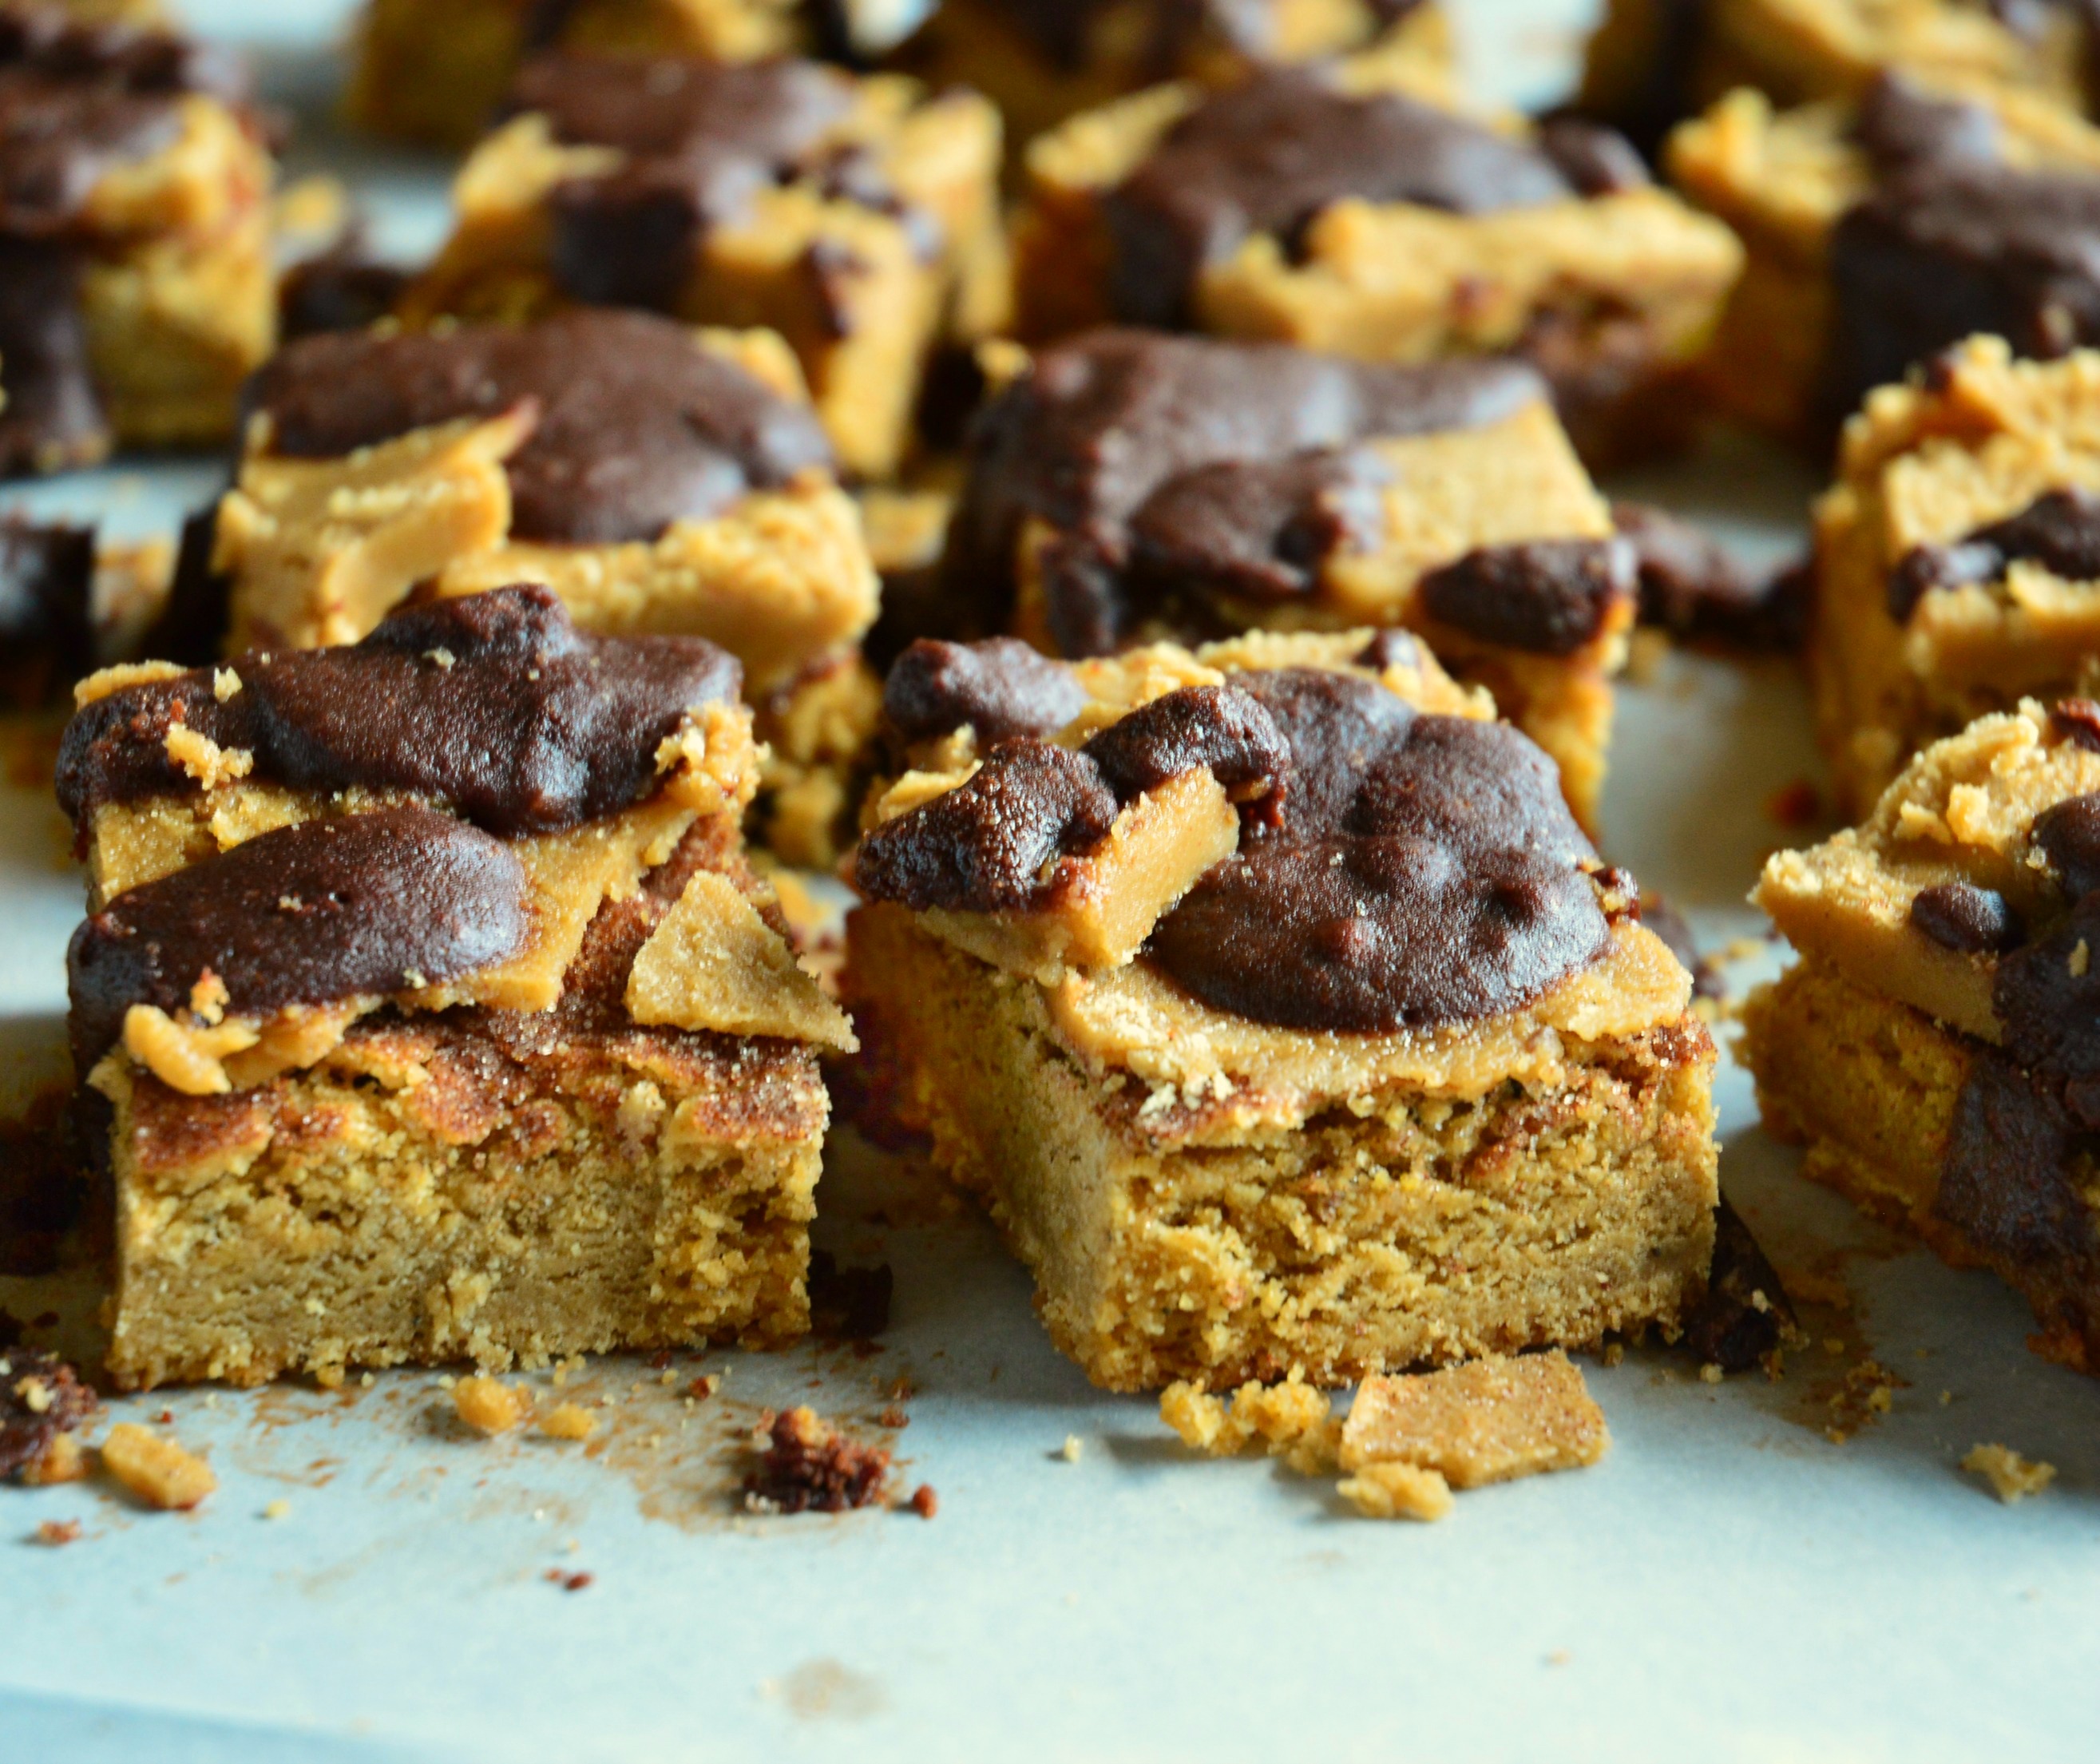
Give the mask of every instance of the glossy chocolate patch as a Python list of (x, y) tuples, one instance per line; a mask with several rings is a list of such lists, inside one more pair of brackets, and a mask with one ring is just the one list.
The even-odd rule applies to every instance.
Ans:
[(735, 659), (697, 637), (607, 638), (579, 634), (550, 589), (526, 585), (395, 612), (358, 645), (262, 656), (251, 651), (229, 664), (240, 689), (221, 701), (210, 668), (117, 691), (82, 708), (66, 730), (57, 769), (58, 799), (84, 842), (97, 805), (196, 787), (165, 750), (169, 729), (181, 723), (225, 747), (251, 752), (256, 778), (298, 789), (399, 791), (444, 804), (474, 823), (505, 836), (555, 831), (631, 806), (658, 787), (657, 748), (692, 709), (736, 698), (741, 674)]
[(996, 637), (967, 645), (921, 638), (907, 647), (892, 666), (884, 685), (884, 712), (894, 732), (907, 743), (938, 738), (968, 725), (981, 747), (988, 747), (1016, 735), (1051, 735), (1071, 721), (1086, 705), (1087, 695), (1069, 667), (1045, 657), (1017, 638)]
[[(1351, 448), (1370, 439), (1486, 426), (1546, 397), (1544, 382), (1520, 364), (1482, 361), (1405, 368), (1354, 362), (1288, 348), (1111, 329), (1090, 333), (1038, 353), (1031, 369), (988, 404), (973, 430), (971, 481), (952, 531), (946, 571), (995, 627), (1006, 618), (1014, 592), (1017, 541), (1027, 520), (1040, 521), (1055, 536), (1039, 555), (1045, 622), (1060, 653), (1076, 656), (1109, 652), (1154, 608), (1217, 589), (1220, 576), (1244, 587), (1247, 557), (1266, 541), (1269, 563), (1286, 573), (1262, 577), (1286, 587), (1304, 567), (1307, 545), (1347, 537), (1332, 497), (1314, 496), (1314, 521), (1255, 519), (1250, 529), (1232, 501), (1246, 485), (1208, 467), (1266, 465)], [(1201, 535), (1202, 571), (1187, 583), (1173, 582), (1164, 536)], [(1149, 568), (1140, 569), (1135, 525), (1154, 504)], [(1193, 474), (1228, 503), (1205, 516), (1197, 492), (1178, 486)], [(1304, 486), (1284, 474), (1285, 502), (1304, 510)]]
[(1293, 239), (1325, 209), (1343, 198), (1422, 205), (1468, 215), (1572, 200), (1578, 191), (1553, 160), (1534, 147), (1423, 101), (1397, 93), (1348, 94), (1317, 70), (1277, 68), (1208, 98), (1171, 127), (1138, 170), (1099, 202), (1112, 254), (1109, 293), (1116, 317), (1126, 322), (1169, 327), (1189, 323), (1189, 301), (1199, 275), (1258, 234)]
[(2012, 517), (1983, 527), (1951, 543), (1915, 547), (1904, 555), (1890, 575), (1887, 589), (1888, 611), (1899, 624), (1906, 622), (1928, 593), (2003, 580), (2012, 563), (2029, 561), (2065, 580), (2080, 582), (2100, 581), (2100, 496), (2074, 487), (2047, 492)]
[(1604, 633), (1615, 610), (1633, 601), (1636, 580), (1632, 547), (1621, 539), (1535, 540), (1479, 548), (1425, 575), (1417, 587), (1421, 605), (1428, 615), (1481, 642), (1538, 654), (1561, 656), (1574, 654)]
[(1259, 699), (1283, 730), (1294, 754), (1278, 826), (1246, 831), (1238, 854), (1216, 867), (1156, 928), (1147, 952), (1166, 974), (1207, 1005), (1253, 1020), (1307, 1030), (1387, 1032), (1478, 1020), (1520, 1008), (1604, 952), (1611, 932), (1582, 862), (1595, 853), (1564, 806), (1554, 766), (1524, 735), (1505, 725), (1417, 715), (1400, 699), (1357, 677), (1295, 670), (1237, 676), (1235, 684)]
[(320, 1005), (364, 994), (387, 994), (454, 979), (514, 955), (527, 936), (529, 880), (510, 847), (472, 827), (430, 809), (406, 805), (280, 827), (123, 893), (76, 929), (67, 955), (75, 1067), (84, 1074), (121, 1036), (128, 1008), (148, 1004), (171, 1015), (188, 1009), (193, 989), (208, 969), (225, 986), (228, 1013), (265, 1017), (293, 1004)]
[(91, 594), (95, 564), (95, 539), (92, 529), (33, 524), (18, 517), (0, 518), (0, 702), (24, 709), (39, 708), (67, 689), (94, 665)]
[(1909, 924), (1930, 941), (1946, 948), (1964, 954), (1999, 953), (2018, 946), (2023, 934), (2019, 920), (2001, 894), (1965, 882), (1956, 881), (1926, 888), (1913, 897), (1908, 915)]
[(831, 465), (831, 446), (812, 409), (782, 396), (736, 364), (699, 348), (688, 328), (642, 313), (579, 311), (523, 327), (470, 326), (432, 333), (345, 333), (306, 338), (281, 351), (256, 375), (248, 404), (270, 417), (274, 449), (293, 457), (333, 457), (433, 425), (534, 404), (538, 417), (531, 437), (508, 463), (514, 536), (524, 539), (594, 545), (655, 539), (674, 522), (717, 516), (754, 489), (779, 487), (803, 470)]

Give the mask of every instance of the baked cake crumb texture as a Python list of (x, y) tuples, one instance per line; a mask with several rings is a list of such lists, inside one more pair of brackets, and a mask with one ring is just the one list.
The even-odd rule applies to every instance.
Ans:
[(2058, 1471), (2052, 1463), (2030, 1460), (2001, 1444), (1978, 1444), (1961, 1461), (1962, 1470), (1985, 1479), (2001, 1502), (2011, 1506), (2032, 1495), (2041, 1493), (2054, 1480)]
[(132, 1422), (114, 1425), (100, 1448), (104, 1466), (130, 1494), (148, 1506), (164, 1510), (188, 1510), (200, 1505), (218, 1486), (217, 1479), (209, 1465), (171, 1436)]

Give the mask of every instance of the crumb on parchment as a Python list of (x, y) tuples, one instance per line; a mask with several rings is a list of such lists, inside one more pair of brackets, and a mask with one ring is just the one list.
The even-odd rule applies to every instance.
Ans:
[(1365, 1518), (1401, 1519), (1427, 1522), (1446, 1518), (1454, 1505), (1450, 1485), (1437, 1471), (1398, 1462), (1367, 1464), (1338, 1484), (1338, 1491)]
[(512, 1430), (525, 1418), (531, 1405), (526, 1392), (483, 1374), (458, 1380), (452, 1387), (451, 1396), (461, 1421), (477, 1432), (491, 1437)]
[(597, 1420), (587, 1409), (573, 1402), (565, 1402), (558, 1405), (541, 1418), (539, 1424), (540, 1431), (549, 1437), (567, 1440), (586, 1440), (597, 1431)]
[(217, 1488), (217, 1479), (207, 1463), (172, 1438), (127, 1422), (113, 1426), (101, 1448), (102, 1463), (126, 1490), (148, 1506), (163, 1510), (187, 1510), (196, 1507)]
[(2053, 1463), (2030, 1460), (2001, 1444), (1979, 1444), (1961, 1460), (1961, 1469), (1985, 1479), (2000, 1502), (2010, 1506), (2032, 1495), (2039, 1494), (2053, 1482), (2058, 1472)]

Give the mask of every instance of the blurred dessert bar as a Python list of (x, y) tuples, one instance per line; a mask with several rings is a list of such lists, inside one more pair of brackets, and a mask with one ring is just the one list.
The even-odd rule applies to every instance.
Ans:
[(218, 669), (132, 665), (90, 680), (60, 754), (59, 792), (90, 869), (90, 915), (69, 946), (70, 1036), (116, 1197), (111, 1373), (126, 1387), (465, 1358), (496, 1366), (616, 1347), (786, 1340), (806, 1326), (807, 1232), (828, 1108), (816, 1049), (854, 1044), (849, 1025), (789, 955), (776, 904), (743, 860), (739, 827), (757, 765), (735, 660), (700, 638), (585, 637), (545, 588), (518, 587), (397, 612), (355, 646), (238, 656)]
[(2031, 1302), (2036, 1318), (2036, 1351), (2077, 1369), (2100, 1373), (2100, 1209), (2091, 1178), (2100, 1122), (2100, 977), (2090, 955), (2100, 941), (2100, 704), (2074, 699), (2049, 709), (2035, 702), (1983, 718), (1912, 760), (1860, 826), (1811, 850), (1776, 855), (1754, 896), (1798, 952), (1798, 964), (1749, 1002), (1746, 1048), (1767, 1129), (1805, 1144), (1803, 1171), (1876, 1214), (1912, 1228), (1950, 1263), (1992, 1268)]
[(1890, 76), (1873, 82), (1858, 99), (1834, 99), (1779, 113), (1757, 92), (1736, 91), (1673, 135), (1665, 156), (1673, 179), (1742, 236), (1748, 260), (1714, 341), (1705, 377), (1718, 404), (1743, 421), (1820, 450), (1868, 392), (1973, 333), (2002, 335), (2020, 355), (2048, 357), (2100, 337), (2100, 130), (2032, 92)]
[(1507, 360), (1388, 367), (1282, 346), (1104, 329), (1043, 349), (993, 398), (975, 428), (968, 486), (949, 542), (947, 569), (959, 601), (974, 593), (984, 629), (1015, 631), (1054, 654), (1080, 658), (1160, 637), (1199, 637), (1255, 628), (1414, 627), (1462, 679), (1490, 688), (1498, 705), (1555, 759), (1579, 817), (1595, 821), (1613, 713), (1610, 677), (1621, 663), (1635, 606), (1634, 562), (1555, 417), (1545, 382), (1529, 368)]
[(1880, 73), (1891, 69), (1986, 81), (2029, 90), (2076, 108), (2088, 99), (2093, 44), (2090, 9), (2058, 0), (1608, 0), (1604, 20), (1590, 41), (1577, 110), (1612, 125), (1652, 152), (1672, 126), (1737, 87), (1756, 88), (1783, 106), (1857, 95)]
[(1365, 631), (1245, 637), (1192, 651), (1163, 645), (1077, 664), (1052, 664), (1015, 641), (914, 646), (891, 671), (885, 707), (905, 769), (876, 801), (849, 874), (866, 903), (849, 917), (847, 990), (871, 1045), (876, 1092), (901, 1124), (929, 1133), (936, 1164), (977, 1193), (1036, 1276), (1040, 1312), (1056, 1343), (1110, 1389), (1304, 1377), (1319, 1383), (1546, 1344), (1582, 1345), (1652, 1322), (1673, 1333), (1703, 1290), (1714, 1240), (1713, 1043), (1690, 1008), (1690, 977), (1639, 919), (1630, 878), (1602, 864), (1566, 809), (1546, 756), (1414, 646)]
[(76, 22), (65, 7), (0, 5), (0, 475), (57, 470), (99, 461), (115, 446), (195, 445), (231, 433), (240, 383), (271, 346), (276, 299), (267, 227), (272, 161), (245, 99), (245, 72), (227, 55), (158, 30)]
[(511, 94), (512, 116), (474, 150), (457, 181), (455, 234), (402, 304), (412, 324), (446, 315), (515, 321), (575, 303), (641, 307), (697, 324), (770, 327), (793, 346), (845, 470), (867, 478), (891, 474), (907, 456), (924, 364), (943, 337), (985, 335), (1004, 320), (1008, 270), (998, 205), (1000, 119), (982, 98), (960, 90), (929, 98), (913, 82), (790, 60), (726, 67), (686, 59), (568, 55), (540, 57), (525, 67)]
[(1371, 55), (1313, 67), (1264, 69), (1220, 90), (1185, 82), (1154, 87), (1071, 120), (1028, 149), (1026, 205), (1016, 229), (1016, 298), (1021, 335), (1042, 339), (1108, 320), (1279, 341), (1384, 363), (1502, 354), (1528, 359), (1547, 377), (1578, 447), (1593, 464), (1617, 462), (1683, 441), (1693, 413), (1683, 378), (1706, 341), (1741, 262), (1729, 232), (1653, 184), (1628, 143), (1604, 129), (1566, 119), (1538, 126), (1466, 112), (1407, 62)]
[(898, 60), (933, 86), (960, 81), (998, 103), (1016, 143), (1023, 143), (1068, 117), (1162, 80), (1186, 78), (1214, 85), (1230, 82), (1258, 67), (1308, 61), (1368, 51), (1405, 63), (1422, 79), (1446, 83), (1453, 77), (1454, 46), (1445, 8), (1430, 0), (939, 0), (925, 25), (906, 42)]
[(2002, 340), (1982, 337), (1937, 357), (1911, 382), (1877, 390), (1846, 430), (1838, 483), (1816, 508), (1816, 580), (1808, 652), (1820, 737), (1847, 814), (1863, 816), (1917, 750), (1992, 710), (2011, 710), (2028, 695), (2045, 701), (2089, 690), (2100, 678), (2100, 352), (2082, 350), (2050, 363), (2014, 361)]

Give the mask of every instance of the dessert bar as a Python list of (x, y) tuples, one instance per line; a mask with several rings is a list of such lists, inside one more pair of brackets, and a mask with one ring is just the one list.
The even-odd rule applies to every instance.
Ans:
[(238, 656), (217, 669), (135, 664), (89, 680), (60, 752), (57, 789), (90, 870), (90, 912), (68, 948), (69, 1033), (115, 1202), (110, 1371), (126, 1387), (463, 1358), (497, 1366), (622, 1347), (785, 1340), (806, 1325), (807, 1233), (828, 1109), (816, 1050), (854, 1045), (849, 1025), (790, 955), (776, 905), (742, 857), (740, 819), (757, 783), (757, 757), (734, 659), (699, 637), (583, 636), (549, 590), (527, 585), (398, 611), (356, 646)]
[(2029, 0), (1608, 0), (1604, 20), (1590, 42), (1577, 110), (1609, 123), (1652, 152), (1673, 126), (1737, 87), (1755, 88), (1783, 105), (1857, 95), (1879, 73), (1892, 70), (1982, 80), (2029, 90), (2074, 108), (2086, 99), (2093, 45), (2092, 14), (2080, 4)]
[(455, 597), (528, 579), (549, 584), (587, 630), (706, 636), (736, 655), (754, 691), (768, 691), (815, 658), (852, 645), (875, 617), (879, 589), (852, 503), (834, 482), (831, 444), (803, 396), (792, 357), (767, 333), (698, 332), (650, 314), (581, 310), (525, 326), (457, 326), (432, 333), (354, 331), (299, 340), (271, 358), (248, 391), (250, 421), (235, 484), (210, 521), (210, 562), (227, 580), (234, 646), (244, 648), (353, 642), (411, 593)]
[(958, 81), (986, 94), (999, 106), (1016, 143), (1025, 143), (1068, 117), (1165, 79), (1187, 78), (1215, 85), (1228, 82), (1260, 66), (1303, 62), (1370, 50), (1405, 62), (1423, 80), (1449, 82), (1454, 58), (1447, 11), (1432, 0), (938, 0), (924, 26), (905, 42), (898, 62), (935, 86)]
[(885, 683), (885, 713), (904, 769), (876, 800), (848, 874), (866, 903), (849, 917), (847, 990), (872, 1052), (875, 1090), (899, 1123), (929, 1134), (936, 1164), (979, 1195), (1034, 1274), (1052, 1338), (1102, 1386), (1129, 1391), (1188, 1378), (1215, 1388), (1299, 1370), (1314, 1383), (1545, 1344), (1582, 1345), (1652, 1323), (1673, 1334), (1702, 1290), (1714, 1239), (1713, 1042), (1690, 1008), (1690, 977), (1639, 919), (1631, 880), (1600, 863), (1564, 805), (1550, 760), (1402, 633), (1252, 634), (1192, 651), (1162, 645), (1074, 665), (1051, 663), (1014, 640), (914, 645)]
[(1869, 391), (1974, 333), (2001, 335), (2022, 355), (2049, 357), (2100, 337), (2100, 131), (2058, 105), (2026, 91), (1889, 75), (1855, 99), (1835, 99), (1779, 113), (1756, 91), (1736, 91), (1672, 136), (1665, 157), (1675, 182), (1741, 236), (1748, 258), (1713, 344), (1705, 378), (1718, 404), (1745, 421), (1820, 450)]
[(440, 315), (518, 320), (575, 303), (646, 308), (695, 323), (772, 328), (793, 346), (846, 470), (875, 478), (893, 473), (905, 456), (924, 361), (944, 334), (984, 335), (1005, 319), (1006, 252), (998, 210), (1000, 119), (982, 99), (960, 90), (930, 98), (911, 81), (790, 60), (730, 67), (670, 58), (561, 55), (536, 59), (521, 73), (509, 100), (514, 114), (478, 146), (457, 178), (456, 232), (403, 304), (412, 324)]
[(2050, 700), (2083, 690), (2100, 668), (2100, 353), (2082, 350), (2053, 363), (2015, 362), (2001, 339), (1979, 338), (1938, 357), (1912, 382), (1878, 390), (1846, 430), (1838, 483), (1816, 508), (1815, 595), (1808, 654), (1820, 738), (1847, 814), (1863, 817), (1915, 752), (1990, 711), (2014, 709), (2024, 696)]
[(1950, 1263), (1993, 1268), (2032, 1303), (2037, 1352), (2076, 1369), (2100, 1373), (2100, 1218), (2091, 1177), (2100, 1113), (2100, 978), (2091, 959), (2100, 920), (2100, 704), (2075, 699), (1989, 715), (1912, 760), (1861, 824), (1811, 850), (1776, 855), (1754, 895), (1798, 952), (1797, 965), (1749, 1002), (1745, 1043), (1767, 1130), (1804, 1144), (1803, 1171), (1880, 1215), (1912, 1228)]
[(355, 124), (375, 132), (448, 146), (466, 147), (489, 125), (519, 66), (535, 54), (558, 49), (689, 56), (716, 62), (745, 63), (807, 51), (859, 61), (889, 51), (924, 15), (924, 0), (368, 0), (359, 22), (346, 107)]
[(1110, 320), (1278, 341), (1382, 362), (1509, 354), (1532, 361), (1548, 378), (1578, 446), (1594, 464), (1621, 461), (1683, 440), (1692, 412), (1680, 382), (1707, 338), (1741, 260), (1729, 232), (1652, 183), (1630, 146), (1604, 129), (1567, 119), (1531, 129), (1506, 118), (1466, 113), (1405, 63), (1374, 55), (1304, 68), (1269, 68), (1215, 91), (1186, 82), (1154, 87), (1072, 120), (1029, 148), (1026, 208), (1016, 231), (1016, 298), (1021, 335), (1039, 340)]
[(968, 484), (950, 540), (947, 569), (958, 603), (974, 594), (983, 629), (1011, 629), (1057, 655), (1085, 657), (1156, 637), (1212, 637), (1251, 628), (1416, 627), (1461, 678), (1489, 687), (1500, 708), (1554, 757), (1579, 817), (1593, 822), (1602, 788), (1613, 706), (1608, 678), (1621, 663), (1635, 606), (1633, 560), (1557, 421), (1544, 381), (1528, 367), (1506, 361), (1379, 366), (1282, 346), (1104, 329), (1040, 351), (995, 396), (975, 426)]
[(270, 349), (276, 313), (266, 210), (273, 165), (246, 99), (244, 70), (224, 55), (159, 30), (76, 22), (64, 9), (38, 5), (0, 5), (0, 475), (54, 471), (99, 461), (114, 445), (159, 446), (212, 442), (231, 432), (240, 382)]

